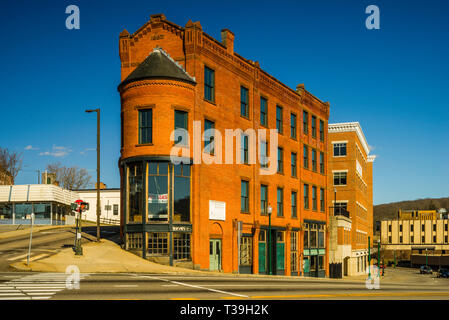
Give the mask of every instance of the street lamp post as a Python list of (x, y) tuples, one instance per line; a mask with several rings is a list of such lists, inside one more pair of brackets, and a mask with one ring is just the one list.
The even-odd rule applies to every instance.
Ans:
[(380, 238), (378, 241), (378, 260), (377, 258), (378, 262), (378, 276), (380, 279)]
[(272, 254), (271, 243), (271, 218), (272, 208), (269, 204), (267, 209), (269, 220), (268, 239), (268, 267), (269, 275), (272, 275), (271, 255)]
[(369, 279), (371, 279), (371, 265), (370, 260), (371, 262), (370, 249), (370, 236), (368, 236), (368, 267), (369, 275)]
[(97, 182), (96, 186), (97, 192), (97, 208), (96, 212), (97, 216), (97, 241), (100, 241), (100, 188), (100, 109), (98, 108), (94, 109), (86, 110), (87, 113), (96, 112), (97, 114)]

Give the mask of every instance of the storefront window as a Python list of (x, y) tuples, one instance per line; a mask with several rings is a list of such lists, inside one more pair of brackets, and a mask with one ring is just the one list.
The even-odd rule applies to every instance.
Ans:
[(50, 223), (51, 205), (50, 203), (36, 203), (32, 205), (34, 206), (35, 219), (35, 223), (38, 224)]
[(323, 248), (325, 247), (324, 238), (324, 231), (322, 231), (320, 230), (318, 234), (318, 244), (319, 248)]
[(137, 163), (129, 165), (128, 170), (129, 183), (128, 186), (128, 212), (129, 222), (142, 222), (143, 200), (143, 182), (142, 175), (143, 177), (142, 163)]
[(168, 163), (164, 162), (156, 163), (158, 162), (149, 162), (148, 183), (148, 219), (152, 221), (168, 221)]
[(304, 230), (304, 248), (309, 248), (309, 230), (305, 229), (307, 230)]
[[(32, 204), (30, 203), (16, 203), (15, 206), (15, 223), (18, 224), (24, 223), (20, 220), (30, 220), (31, 218), (32, 208)], [(30, 221), (26, 222), (29, 223), (30, 223)]]
[(190, 234), (186, 233), (174, 233), (174, 239), (173, 237), (174, 247), (174, 259), (177, 260), (189, 260), (191, 259), (190, 250)]
[(317, 246), (317, 241), (316, 234), (317, 234), (316, 230), (311, 230), (310, 233), (310, 247), (312, 248), (316, 248)]
[(190, 222), (190, 166), (188, 165), (181, 164), (174, 166), (174, 217), (173, 215), (174, 222)]
[(0, 224), (12, 224), (12, 204), (7, 204), (3, 203), (5, 204), (0, 204)]

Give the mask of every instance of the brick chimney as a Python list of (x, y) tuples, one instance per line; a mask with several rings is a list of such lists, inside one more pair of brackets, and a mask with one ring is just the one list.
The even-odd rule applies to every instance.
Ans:
[(234, 52), (234, 35), (231, 31), (227, 29), (223, 29), (221, 32), (222, 42), (223, 44), (226, 48), (228, 53), (233, 54)]

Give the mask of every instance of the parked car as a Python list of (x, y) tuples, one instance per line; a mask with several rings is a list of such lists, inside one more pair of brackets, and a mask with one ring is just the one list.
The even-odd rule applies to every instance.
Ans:
[(445, 268), (441, 268), (438, 270), (438, 274), (437, 277), (440, 278), (449, 278), (449, 270)]
[(421, 266), (420, 269), (420, 274), (432, 274), (433, 272), (432, 268), (429, 266)]

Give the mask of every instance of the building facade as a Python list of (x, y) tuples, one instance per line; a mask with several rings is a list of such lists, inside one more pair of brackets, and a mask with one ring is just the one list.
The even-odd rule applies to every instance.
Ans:
[[(109, 189), (100, 189), (100, 222), (108, 224), (120, 224), (120, 188), (111, 188)], [(83, 212), (83, 219), (89, 221), (97, 221), (97, 189), (83, 189), (81, 190), (74, 190), (78, 193), (79, 198), (85, 202), (89, 203), (89, 209)]]
[(329, 172), (328, 177), (328, 198), (331, 205), (330, 212), (331, 247), (330, 251), (331, 263), (342, 263), (342, 275), (355, 275), (365, 273), (368, 266), (368, 237), (373, 242), (373, 164), (375, 156), (369, 154), (369, 149), (367, 141), (358, 121), (349, 123), (329, 124), (328, 157)]
[[(118, 88), (121, 98), (121, 157), (119, 163), (121, 175), (122, 205), (121, 221), (126, 248), (154, 261), (175, 265), (189, 266), (196, 269), (229, 272), (324, 276), (328, 270), (327, 187), (327, 126), (329, 114), (329, 103), (324, 103), (299, 85), (294, 91), (262, 70), (259, 63), (243, 58), (234, 51), (234, 34), (226, 29), (222, 30), (222, 42), (218, 41), (204, 32), (200, 23), (188, 21), (185, 27), (177, 26), (160, 14), (151, 16), (150, 20), (134, 33), (122, 32), (119, 41), (122, 81)], [(235, 131), (230, 140), (236, 155), (228, 159), (229, 149), (223, 141), (226, 129)], [(251, 130), (278, 129), (277, 133), (255, 140)], [(179, 150), (178, 157), (185, 162), (177, 165), (170, 158), (174, 146)], [(171, 136), (174, 129), (185, 130), (186, 137)], [(262, 159), (270, 158), (270, 162), (253, 160), (255, 149)], [(270, 169), (276, 167), (273, 174), (266, 174)], [(222, 164), (218, 164), (222, 154)]]
[[(410, 261), (411, 265), (417, 266), (426, 264), (426, 256), (428, 265), (437, 266), (449, 266), (449, 233), (448, 229), (449, 219), (441, 219), (437, 216), (432, 220), (433, 212), (423, 212), (423, 217), (415, 217), (407, 219), (402, 215), (399, 219), (385, 220), (381, 221), (381, 242), (382, 254), (386, 260), (393, 261), (397, 261), (401, 260)], [(412, 212), (418, 213), (419, 209)]]
[(35, 213), (35, 224), (48, 225), (73, 224), (74, 216), (70, 209), (70, 204), (77, 200), (78, 196), (76, 192), (63, 189), (57, 186), (51, 185), (38, 184), (36, 185), (10, 185), (0, 186), (0, 224), (13, 224), (17, 225), (22, 224), (31, 224), (31, 214)]

